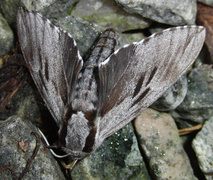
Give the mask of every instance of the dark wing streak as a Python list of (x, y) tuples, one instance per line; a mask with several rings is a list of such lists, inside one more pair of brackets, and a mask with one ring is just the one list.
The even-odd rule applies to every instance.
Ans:
[[(182, 29), (179, 27), (170, 29), (168, 32), (158, 33), (148, 40), (142, 41), (136, 44), (136, 48), (125, 68), (121, 66), (122, 69), (118, 75), (121, 77), (114, 77), (114, 74), (111, 74), (112, 70), (109, 68), (113, 68), (115, 72), (117, 67), (113, 67), (111, 66), (117, 63), (118, 64), (126, 60), (121, 56), (124, 52), (119, 51), (112, 55), (108, 61), (101, 64), (99, 68), (100, 76), (101, 86), (112, 85), (105, 91), (110, 94), (101, 94), (106, 92), (101, 90), (99, 95), (106, 98), (102, 100), (103, 104), (100, 106), (99, 115), (100, 119), (98, 123), (98, 129), (97, 136), (103, 139), (107, 137), (122, 127), (130, 121), (141, 111), (148, 107), (168, 89), (171, 85), (175, 83), (186, 70), (194, 61), (202, 47), (205, 37), (205, 29), (200, 27), (189, 26)], [(178, 37), (177, 41), (173, 40), (179, 45), (172, 47), (172, 53), (176, 53), (178, 51), (182, 52), (184, 48), (189, 48), (184, 54), (180, 53), (175, 57), (163, 48), (171, 45), (171, 39)], [(136, 86), (143, 73), (145, 73), (145, 78), (143, 82), (142, 87), (134, 98), (134, 89)], [(152, 50), (154, 51), (155, 46), (160, 40), (163, 47), (152, 57)], [(146, 83), (150, 77), (155, 67), (157, 67), (155, 74), (151, 81), (145, 86)], [(116, 79), (120, 81), (113, 81), (114, 84), (105, 84), (112, 79)], [(183, 46), (186, 41), (190, 42), (187, 47)], [(188, 37), (179, 36), (182, 32)], [(172, 64), (173, 72), (169, 69)], [(191, 56), (188, 59), (184, 59), (189, 56)], [(118, 88), (120, 92), (116, 92)], [(190, 36), (186, 34), (193, 34)], [(163, 74), (164, 78), (161, 78)], [(107, 107), (107, 110), (103, 109)]]
[(153, 78), (156, 73), (157, 69), (157, 67), (153, 67), (155, 68), (151, 71), (151, 74), (150, 74), (145, 86), (146, 86), (151, 82)]
[[(137, 97), (136, 101), (135, 99), (131, 106), (132, 108), (134, 106), (141, 101), (142, 101), (145, 96), (149, 93), (150, 89), (149, 87), (147, 88), (141, 93), (140, 93), (139, 97)], [(133, 97), (134, 97), (134, 96), (133, 95)]]
[(142, 85), (143, 85), (146, 72), (145, 73), (145, 74), (142, 74), (138, 81), (133, 94), (133, 98), (140, 92)]

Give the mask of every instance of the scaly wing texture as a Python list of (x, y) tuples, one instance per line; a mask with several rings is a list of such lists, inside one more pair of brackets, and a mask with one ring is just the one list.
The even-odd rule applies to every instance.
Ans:
[(47, 106), (59, 126), (61, 121), (72, 98), (73, 93), (79, 72), (82, 66), (83, 62), (75, 42), (71, 35), (64, 31), (59, 28), (55, 27), (48, 19), (46, 19), (36, 12), (30, 12), (22, 8), (18, 10), (17, 20), (17, 24), (18, 34), (19, 40), (24, 57), (27, 64), (29, 65), (31, 74), (37, 87), (41, 94)]
[(167, 29), (159, 33), (154, 34), (146, 39), (134, 44), (127, 45), (118, 50), (114, 53), (99, 66), (99, 73), (100, 83), (99, 98), (100, 98), (97, 124), (98, 130), (97, 136), (102, 140), (109, 136), (132, 120), (137, 114), (152, 104), (157, 99), (172, 85), (173, 85), (194, 61), (202, 48), (205, 37), (205, 30), (203, 27), (195, 26), (182, 26), (184, 27), (179, 27)]

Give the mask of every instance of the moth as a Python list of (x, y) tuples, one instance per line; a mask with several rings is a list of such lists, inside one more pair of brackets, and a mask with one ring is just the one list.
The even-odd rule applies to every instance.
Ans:
[(55, 26), (47, 19), (35, 11), (30, 12), (20, 7), (17, 16), (17, 26), (19, 42), (26, 62), (29, 67), (31, 75), (40, 93), (59, 128), (58, 132), (59, 138), (59, 147), (74, 159), (81, 159), (91, 154), (103, 143), (104, 139), (108, 137), (127, 124), (142, 111), (148, 107), (156, 100), (172, 85), (173, 85), (194, 61), (198, 55), (203, 45), (205, 37), (205, 31), (204, 27), (198, 26), (183, 26), (170, 28), (154, 34), (149, 37), (138, 42), (126, 45), (114, 51), (115, 44), (116, 44), (114, 29), (108, 29), (102, 33), (89, 58), (83, 61), (73, 37), (67, 32)]

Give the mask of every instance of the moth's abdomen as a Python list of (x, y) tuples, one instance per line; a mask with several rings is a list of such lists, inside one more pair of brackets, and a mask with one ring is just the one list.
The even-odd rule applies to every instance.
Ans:
[(74, 96), (73, 102), (72, 103), (72, 107), (74, 111), (80, 111), (85, 112), (92, 111), (96, 111), (98, 98), (97, 93), (97, 83), (93, 73), (94, 69), (94, 67), (92, 67), (84, 70), (84, 72), (81, 72), (79, 75), (79, 80), (76, 86), (76, 90)]
[(90, 66), (97, 66), (102, 62), (105, 60), (115, 51), (116, 41), (115, 37), (116, 37), (115, 31), (112, 29), (107, 29), (102, 33), (94, 45), (91, 50), (92, 50), (88, 59), (86, 60), (85, 67)]
[(115, 34), (114, 30), (110, 29), (108, 29), (101, 34), (98, 40), (93, 47), (91, 54), (87, 60), (86, 61), (83, 68), (78, 77), (78, 82), (76, 86), (74, 97), (72, 103), (72, 109), (75, 111), (89, 112), (89, 118), (91, 117), (91, 113), (94, 114), (96, 113), (98, 102), (98, 88), (99, 84), (98, 69), (99, 64), (102, 62), (114, 52), (115, 44), (116, 46)]

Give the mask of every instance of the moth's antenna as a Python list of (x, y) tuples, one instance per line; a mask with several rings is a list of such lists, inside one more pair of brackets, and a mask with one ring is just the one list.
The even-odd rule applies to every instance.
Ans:
[[(70, 155), (70, 153), (63, 155), (58, 155), (51, 149), (49, 149), (53, 156), (57, 157), (58, 158), (64, 158)], [(47, 146), (51, 146), (50, 145), (48, 141), (45, 136), (39, 128), (38, 129), (44, 140)]]

